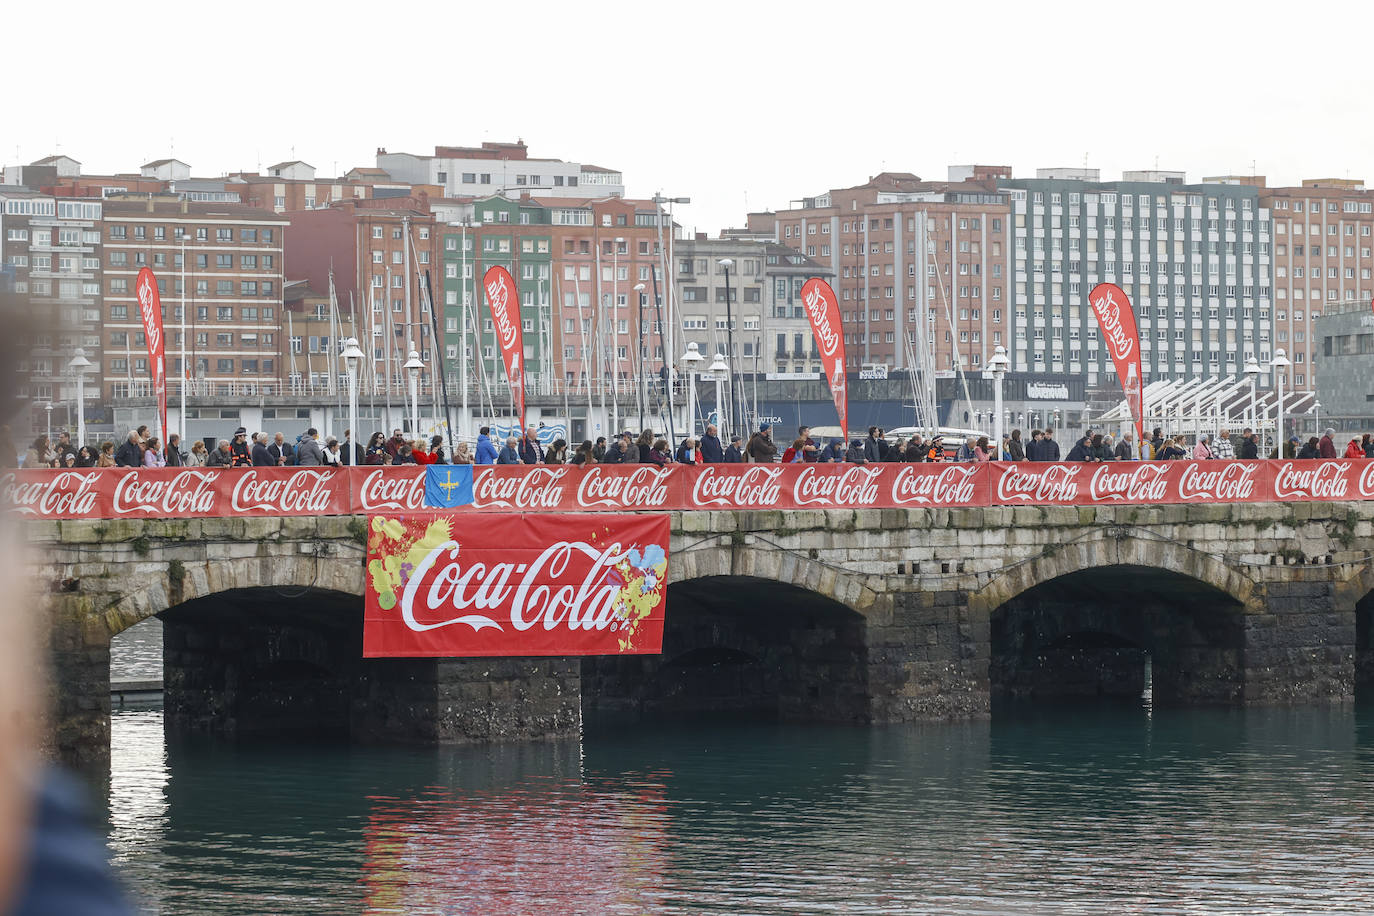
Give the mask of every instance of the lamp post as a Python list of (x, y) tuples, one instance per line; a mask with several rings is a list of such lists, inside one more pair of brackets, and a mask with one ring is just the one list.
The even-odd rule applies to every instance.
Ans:
[(1322, 406), (1318, 398), (1314, 400), (1312, 411), (1315, 415), (1315, 433), (1320, 434), (1321, 430), (1321, 426), (1320, 415)]
[(351, 466), (356, 465), (357, 440), (351, 437), (359, 435), (358, 418), (358, 370), (364, 355), (354, 337), (345, 339), (342, 354), (345, 362), (349, 385), (349, 411), (350, 431), (347, 444), (347, 464)]
[[(717, 352), (712, 363), (707, 370), (712, 374), (716, 390), (717, 419), (720, 420), (720, 406), (722, 402), (722, 386), (729, 376), (730, 370), (721, 353)], [(734, 429), (733, 424), (734, 418), (732, 410), (729, 415), (730, 419), (730, 430)], [(727, 434), (725, 429), (721, 429), (722, 435)]]
[[(68, 365), (75, 378), (77, 397), (77, 447), (86, 444), (86, 437), (84, 415), (84, 382), (85, 374), (92, 364), (86, 356), (83, 348), (77, 348), (72, 359)], [(183, 418), (182, 424), (184, 433), (185, 422)]]
[[(730, 269), (733, 265), (733, 260), (729, 258), (720, 258), (717, 263), (723, 268), (725, 284), (725, 295), (727, 318), (727, 353), (725, 367), (728, 383), (728, 393), (730, 408), (729, 413), (731, 429), (735, 428), (735, 399), (733, 373), (734, 348), (730, 277)], [(717, 353), (718, 361), (721, 354)]]
[(681, 359), (687, 375), (689, 384), (689, 399), (687, 407), (687, 433), (689, 437), (695, 430), (695, 417), (696, 405), (695, 382), (697, 367), (705, 358), (700, 355), (698, 344), (693, 340), (687, 344), (686, 350)]
[(643, 282), (639, 282), (633, 287), (638, 299), (638, 338), (636, 360), (638, 379), (636, 390), (639, 409), (639, 430), (645, 429), (645, 409), (647, 401), (647, 385), (644, 368), (644, 291), (646, 287)]
[(413, 436), (419, 436), (419, 413), (418, 390), (419, 377), (424, 366), (417, 351), (412, 349), (408, 354), (408, 358), (402, 367), (408, 373), (411, 414), (411, 431)]
[(1284, 378), (1287, 368), (1291, 366), (1291, 362), (1286, 356), (1285, 348), (1276, 348), (1269, 367), (1274, 371), (1276, 379), (1277, 397), (1275, 431), (1275, 443), (1281, 457), (1282, 454), (1284, 407)]
[(46, 437), (51, 443), (51, 414), (53, 407), (52, 403), (48, 402), (45, 406), (46, 418)]
[(1262, 371), (1253, 355), (1246, 359), (1243, 372), (1249, 382), (1250, 392), (1250, 409), (1248, 426), (1254, 431), (1258, 432), (1256, 396), (1256, 389), (1257, 379)]
[(1004, 431), (1003, 388), (1003, 381), (1010, 363), (1003, 346), (999, 345), (995, 349), (994, 354), (987, 365), (994, 384), (994, 421), (995, 425), (994, 454), (1000, 458)]

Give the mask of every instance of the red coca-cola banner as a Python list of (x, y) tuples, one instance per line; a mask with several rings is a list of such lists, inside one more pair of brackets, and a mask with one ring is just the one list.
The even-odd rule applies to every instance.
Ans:
[(483, 283), (497, 338), (502, 354), (513, 396), (517, 399), (520, 427), (524, 429), (525, 415), (525, 393), (523, 379), (524, 354), (520, 302), (515, 282), (507, 270), (500, 266), (494, 266), (485, 271)]
[(348, 472), (342, 469), (320, 468), (254, 467), (250, 468), (114, 468), (55, 471), (9, 471), (0, 476), (0, 507), (29, 519), (251, 517), (352, 514), (352, 496)]
[(818, 278), (812, 278), (805, 283), (801, 291), (801, 296), (811, 324), (826, 376), (829, 382), (838, 416), (840, 430), (848, 439), (847, 410), (847, 388), (845, 370), (845, 350), (839, 305), (834, 293), (827, 282)]
[(451, 512), (386, 514), (369, 517), (363, 652), (365, 657), (560, 656), (615, 654), (657, 654), (661, 651), (667, 578), (669, 527), (667, 515), (584, 515)]
[(156, 278), (150, 268), (144, 266), (138, 273), (136, 281), (136, 292), (145, 333), (151, 377), (158, 404), (158, 439), (165, 450), (167, 442), (167, 405), (165, 347), (160, 299)]
[(1103, 282), (1094, 287), (1089, 295), (1090, 304), (1096, 316), (1112, 359), (1136, 428), (1136, 442), (1144, 442), (1143, 387), (1138, 329), (1132, 307), (1128, 297), (1117, 285)]
[[(701, 466), (480, 466), (474, 470), (474, 503), (451, 512), (614, 513), (681, 510), (830, 509), (1060, 505), (1374, 500), (1374, 461), (1359, 459), (1303, 460), (1050, 463), (717, 464)], [(424, 466), (341, 468), (124, 468), (4, 471), (0, 476), (0, 508), (30, 519), (168, 518), (413, 513), (425, 510)]]

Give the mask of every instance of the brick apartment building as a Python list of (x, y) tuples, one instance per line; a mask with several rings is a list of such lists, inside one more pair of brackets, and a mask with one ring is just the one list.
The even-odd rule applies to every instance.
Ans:
[(368, 383), (391, 378), (393, 386), (406, 383), (400, 367), (412, 345), (426, 364), (431, 366), (434, 357), (429, 307), (420, 280), (429, 271), (436, 299), (440, 298), (438, 270), (440, 243), (435, 217), (423, 192), (415, 196), (332, 201), (328, 205), (282, 214), (292, 225), (285, 248), (290, 279), (304, 280), (314, 292), (327, 295), (332, 274), (342, 333), (356, 337), (372, 361), (363, 369)]
[(188, 201), (185, 197), (116, 195), (103, 202), (104, 292), (104, 337), (100, 373), (102, 392), (107, 398), (146, 393), (150, 375), (134, 283), (140, 268), (150, 266), (157, 275), (166, 332), (169, 391), (175, 391), (182, 374), (182, 306), (185, 302), (186, 349), (192, 392), (229, 397), (274, 391), (280, 386), (279, 346), (284, 278), (283, 251), (288, 220), (248, 207)]
[[(997, 180), (1010, 175), (1009, 168), (975, 167), (957, 180), (930, 183), (908, 173), (883, 173), (860, 185), (805, 199), (802, 207), (777, 212), (773, 217), (778, 241), (829, 267), (840, 304), (850, 368), (873, 362), (900, 369), (917, 363), (915, 356), (924, 346), (936, 370), (953, 370), (957, 358), (967, 370), (983, 366), (995, 346), (1009, 341), (1009, 195), (996, 187)], [(751, 228), (758, 228), (760, 216), (751, 216)]]
[(1337, 179), (1304, 180), (1301, 187), (1265, 188), (1263, 178), (1254, 179), (1262, 207), (1266, 207), (1273, 225), (1274, 344), (1285, 349), (1293, 364), (1289, 381), (1294, 390), (1316, 389), (1314, 359), (1318, 350), (1314, 320), (1351, 302), (1368, 303), (1374, 293), (1374, 251), (1374, 191), (1367, 190), (1362, 182)]

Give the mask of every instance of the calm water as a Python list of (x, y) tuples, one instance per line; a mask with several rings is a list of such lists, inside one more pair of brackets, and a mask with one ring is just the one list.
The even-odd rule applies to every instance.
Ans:
[(761, 725), (589, 728), (583, 740), (500, 748), (413, 750), (165, 743), (158, 711), (119, 712), (114, 720), (111, 850), (119, 871), (155, 913), (653, 913), (1362, 912), (1374, 912), (1374, 707), (1145, 712), (1127, 705), (1003, 710), (991, 723), (870, 729)]

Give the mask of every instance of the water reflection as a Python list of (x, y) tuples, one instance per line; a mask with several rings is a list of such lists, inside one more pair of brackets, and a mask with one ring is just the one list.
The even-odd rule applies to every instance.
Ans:
[(1374, 778), (1374, 726), (1368, 710), (1343, 707), (1270, 710), (1143, 710), (1136, 706), (1080, 706), (1067, 710), (1042, 707), (1001, 708), (993, 722), (869, 729), (741, 723), (601, 728), (579, 742), (427, 750), (163, 743), (156, 712), (116, 715), (111, 839), (117, 865), (160, 913), (954, 912), (1171, 910), (1273, 912), (1370, 911), (1374, 892), (1362, 864), (1374, 849), (1374, 824), (1367, 801)]

